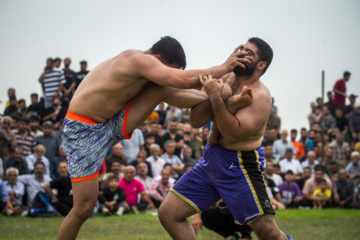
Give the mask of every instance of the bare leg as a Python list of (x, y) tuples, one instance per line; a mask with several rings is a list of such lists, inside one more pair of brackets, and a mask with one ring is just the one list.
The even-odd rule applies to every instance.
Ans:
[(73, 200), (74, 202), (73, 207), (63, 222), (58, 233), (57, 240), (68, 240), (75, 239), (82, 225), (86, 220), (93, 212), (98, 196), (99, 186), (98, 181), (98, 177), (93, 179), (79, 182), (72, 183), (73, 195)]
[(251, 227), (259, 239), (260, 240), (286, 240), (288, 239), (284, 233), (278, 227), (273, 215), (269, 214), (265, 214), (257, 219), (256, 221), (251, 224)]
[(161, 223), (173, 239), (178, 240), (189, 240), (198, 239), (196, 234), (191, 224), (186, 218), (196, 213), (195, 209), (179, 198), (171, 192), (169, 192), (162, 204), (160, 206), (158, 213), (159, 218)]

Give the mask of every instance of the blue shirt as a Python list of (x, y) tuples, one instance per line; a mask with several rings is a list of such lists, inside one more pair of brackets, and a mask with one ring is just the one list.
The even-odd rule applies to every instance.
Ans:
[(4, 182), (7, 192), (12, 191), (16, 192), (15, 193), (15, 201), (17, 205), (22, 205), (22, 200), (23, 196), (25, 193), (25, 189), (24, 184), (19, 181), (16, 181), (15, 185), (11, 186), (7, 181)]
[(0, 196), (2, 201), (7, 200), (5, 199), (10, 199), (10, 196), (8, 194), (4, 183), (3, 180), (0, 179)]

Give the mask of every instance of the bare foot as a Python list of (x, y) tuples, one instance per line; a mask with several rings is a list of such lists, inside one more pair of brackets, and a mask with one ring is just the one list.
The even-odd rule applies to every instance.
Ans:
[(242, 93), (240, 93), (229, 98), (226, 103), (227, 105), (227, 107), (232, 114), (234, 114), (239, 110), (247, 106), (251, 103), (252, 99), (252, 89), (245, 86), (244, 86), (241, 92)]
[(230, 86), (228, 85), (230, 84), (224, 83), (223, 87), (221, 91), (221, 94), (224, 101), (225, 101), (231, 97), (232, 95), (232, 90)]

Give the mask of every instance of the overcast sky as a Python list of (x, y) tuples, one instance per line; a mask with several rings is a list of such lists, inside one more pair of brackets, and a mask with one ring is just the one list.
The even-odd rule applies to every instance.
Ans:
[(89, 69), (126, 49), (147, 49), (162, 36), (169, 35), (178, 39), (186, 52), (188, 64), (186, 69), (206, 68), (223, 63), (236, 46), (247, 41), (249, 37), (257, 36), (268, 42), (275, 52), (273, 62), (261, 80), (267, 85), (275, 100), (282, 122), (282, 129), (308, 127), (307, 115), (310, 109), (310, 102), (321, 96), (321, 71), (325, 70), (325, 91), (331, 90), (335, 81), (341, 77), (345, 69), (352, 73), (350, 80), (347, 84), (348, 93), (360, 94), (360, 0), (308, 0), (296, 1), (280, 0), (276, 1), (212, 0), (202, 1), (190, 0), (174, 1), (156, 0), (80, 1), (0, 0), (0, 28), (1, 32), (0, 43), (0, 100), (0, 112), (4, 111), (8, 87), (15, 87), (17, 99), (24, 98), (30, 105), (30, 94), (41, 90), (38, 79), (45, 65), (46, 57), (72, 57), (71, 69), (79, 72), (79, 62), (84, 59), (88, 61)]

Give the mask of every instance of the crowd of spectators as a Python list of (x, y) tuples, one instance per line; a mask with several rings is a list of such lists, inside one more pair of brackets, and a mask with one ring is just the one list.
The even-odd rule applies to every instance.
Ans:
[[(282, 129), (278, 110), (274, 103), (263, 138), (263, 146), (266, 162), (264, 173), (272, 205), (277, 209), (294, 208), (322, 208), (327, 207), (360, 208), (360, 102), (356, 102), (357, 95), (349, 95), (336, 89), (340, 85), (337, 80), (333, 90), (327, 93), (328, 100), (325, 104), (320, 97), (310, 104), (311, 108), (308, 118), (309, 126), (301, 128), (299, 138), (297, 129)], [(61, 145), (61, 132), (64, 118), (73, 95), (79, 85), (88, 72), (86, 61), (80, 62), (81, 70), (75, 73), (70, 67), (71, 62), (70, 58), (64, 59), (64, 68), (60, 68), (62, 60), (49, 58), (39, 80), (42, 90), (41, 97), (36, 93), (31, 94), (31, 104), (27, 106), (24, 99), (17, 99), (16, 90), (12, 88), (8, 89), (8, 99), (4, 113), (1, 117), (0, 132), (0, 178), (1, 210), (5, 215), (27, 214), (39, 192), (47, 193), (50, 197), (50, 203), (57, 211), (57, 215), (66, 215), (72, 207), (72, 192), (66, 157)], [(194, 128), (189, 124), (189, 109), (181, 109), (161, 103), (144, 122), (132, 134), (132, 138), (118, 142), (108, 152), (99, 171), (99, 205), (93, 210), (108, 215), (120, 215), (130, 212), (136, 213), (154, 208), (158, 208), (175, 182), (198, 162), (209, 135), (210, 123), (200, 129)], [(350, 101), (349, 105), (335, 97), (341, 93)], [(346, 82), (351, 74), (345, 71), (344, 78), (339, 80)]]

